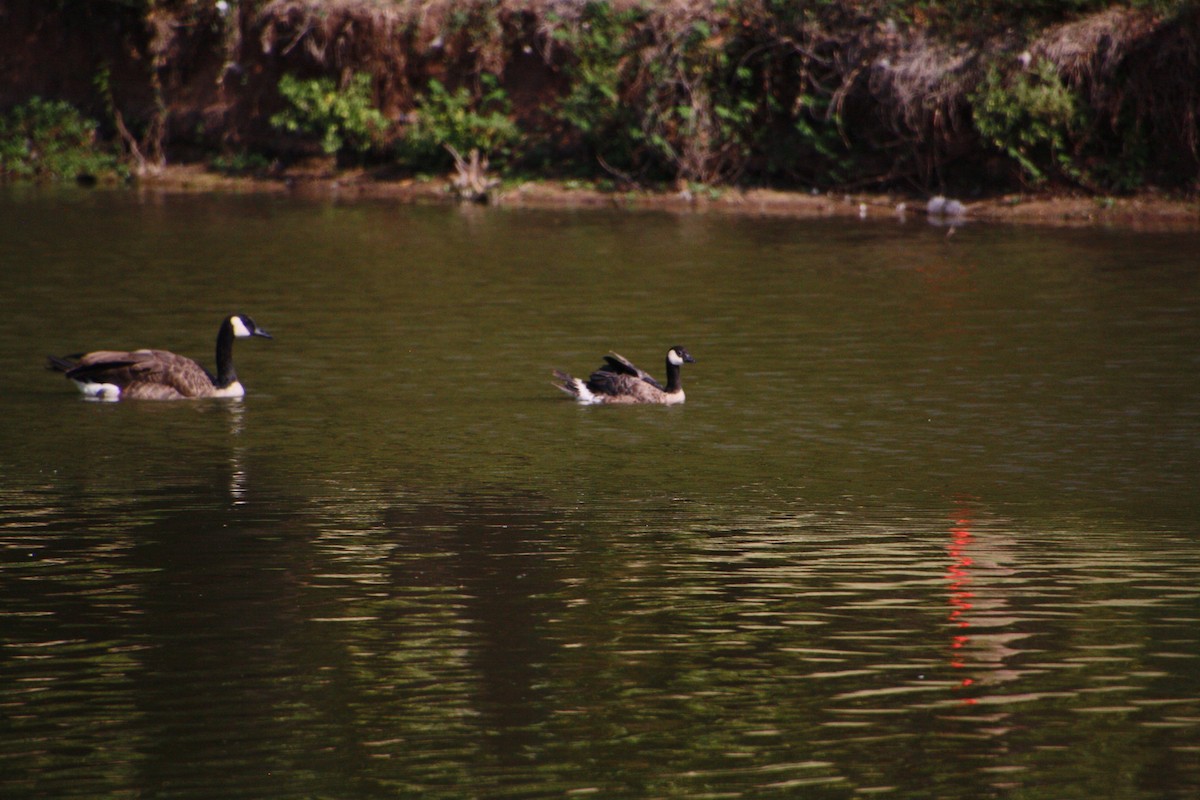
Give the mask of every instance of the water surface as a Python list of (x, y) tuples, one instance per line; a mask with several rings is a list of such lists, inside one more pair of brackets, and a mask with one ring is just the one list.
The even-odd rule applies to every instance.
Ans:
[[(0, 198), (0, 365), (5, 376), (0, 431), (0, 793), (5, 797), (666, 797), (1193, 798), (1200, 789), (1200, 264), (1195, 234), (965, 226), (953, 236), (923, 223), (818, 222), (694, 215), (325, 204), (287, 200), (10, 191)], [(234, 310), (250, 314), (276, 337), (237, 344), (245, 401), (90, 403), (41, 365), (46, 353), (157, 345), (210, 361), (217, 322)], [(658, 374), (671, 344), (685, 344), (699, 362), (684, 369), (687, 404), (670, 408), (579, 408), (550, 386), (552, 367), (585, 374), (613, 349)]]

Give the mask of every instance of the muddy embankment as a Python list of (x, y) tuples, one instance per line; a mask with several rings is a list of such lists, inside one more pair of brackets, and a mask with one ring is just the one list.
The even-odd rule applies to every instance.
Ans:
[[(1196, 221), (1200, 170), (1200, 5), (1181, 3), (1168, 12), (1118, 7), (1018, 28), (988, 17), (949, 27), (930, 17), (880, 14), (905, 8), (904, 3), (778, 4), (692, 0), (595, 4), (549, 0), (454, 2), (450, 0), (273, 0), (267, 1), (7, 0), (0, 3), (0, 110), (37, 95), (67, 100), (93, 117), (138, 160), (142, 184), (176, 188), (335, 191), (345, 196), (379, 195), (439, 197), (446, 181), (413, 179), (423, 169), (390, 155), (412, 125), (431, 80), (481, 97), (492, 75), (521, 139), (492, 164), (537, 181), (504, 184), (502, 202), (547, 204), (614, 202), (804, 214), (894, 214), (900, 201), (919, 214), (930, 196), (947, 193), (964, 200), (972, 216), (1018, 219)], [(391, 123), (384, 135), (356, 159), (324, 159), (313, 137), (282, 133), (270, 120), (286, 106), (278, 88), (284, 75), (348, 82), (357, 72), (371, 75), (372, 102)], [(232, 182), (207, 168), (215, 155), (250, 153), (269, 160), (271, 167)], [(604, 183), (606, 193), (567, 189), (576, 177)]]

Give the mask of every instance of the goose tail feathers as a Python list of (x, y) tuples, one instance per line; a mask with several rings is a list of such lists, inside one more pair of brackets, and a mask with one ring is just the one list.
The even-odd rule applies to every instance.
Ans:
[(565, 372), (556, 369), (552, 372), (556, 380), (554, 386), (582, 403), (595, 402), (595, 396), (581, 379), (576, 378)]
[(69, 371), (77, 366), (73, 358), (79, 358), (76, 356), (60, 357), (51, 355), (47, 357), (46, 369), (64, 373)]

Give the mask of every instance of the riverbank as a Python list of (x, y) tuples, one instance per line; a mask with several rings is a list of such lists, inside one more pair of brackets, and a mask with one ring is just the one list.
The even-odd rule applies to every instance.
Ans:
[[(804, 218), (924, 219), (928, 217), (928, 199), (916, 196), (876, 193), (799, 192), (763, 189), (703, 188), (681, 191), (610, 191), (575, 182), (541, 180), (508, 182), (497, 187), (488, 199), (494, 205), (517, 208), (612, 208)], [(268, 193), (344, 202), (382, 200), (404, 203), (458, 203), (450, 175), (436, 178), (384, 179), (368, 170), (331, 170), (309, 165), (268, 177), (226, 176), (196, 164), (167, 166), (138, 180), (138, 191), (153, 193)], [(1010, 194), (964, 202), (961, 215), (940, 215), (937, 221), (954, 224), (978, 221), (1015, 224), (1069, 226), (1115, 226), (1138, 230), (1200, 230), (1200, 200), (1154, 193), (1125, 197), (1108, 197), (1045, 193), (1037, 194)]]
[[(455, 167), (450, 154), (477, 151), (491, 163), (476, 176), (486, 185), (500, 176), (533, 175), (535, 186), (502, 185), (497, 200), (510, 203), (607, 203), (799, 209), (787, 213), (865, 213), (938, 195), (1001, 198), (970, 204), (970, 214), (1009, 218), (1094, 218), (1144, 214), (1144, 201), (1117, 201), (1109, 197), (1195, 197), (1200, 188), (1200, 6), (1185, 0), (1085, 0), (1072, 4), (956, 3), (897, 0), (802, 4), (701, 0), (560, 3), (547, 0), (260, 0), (54, 4), (15, 0), (0, 33), (0, 111), (24, 121), (0, 148), (17, 156), (0, 174), (39, 173), (38, 155), (55, 144), (68, 113), (34, 113), (28, 103), (39, 97), (70, 105), (87, 119), (72, 120), (79, 131), (97, 129), (101, 145), (118, 150), (125, 168), (162, 185), (173, 181), (171, 164), (204, 163), (216, 171), (285, 170), (274, 178), (291, 190), (425, 196), (427, 181), (305, 175), (297, 165), (324, 154), (341, 165), (372, 164), (394, 177), (441, 173)], [(625, 189), (660, 186), (718, 187), (662, 194)], [(785, 201), (754, 186), (778, 186), (796, 194)], [(571, 186), (616, 187), (596, 197)], [(1054, 199), (1050, 208), (1026, 202), (1026, 194)]]

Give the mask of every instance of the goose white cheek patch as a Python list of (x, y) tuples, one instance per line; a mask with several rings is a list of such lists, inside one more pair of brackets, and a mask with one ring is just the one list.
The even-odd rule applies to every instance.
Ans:
[(242, 338), (250, 337), (253, 335), (239, 316), (231, 317), (232, 327), (235, 337)]

